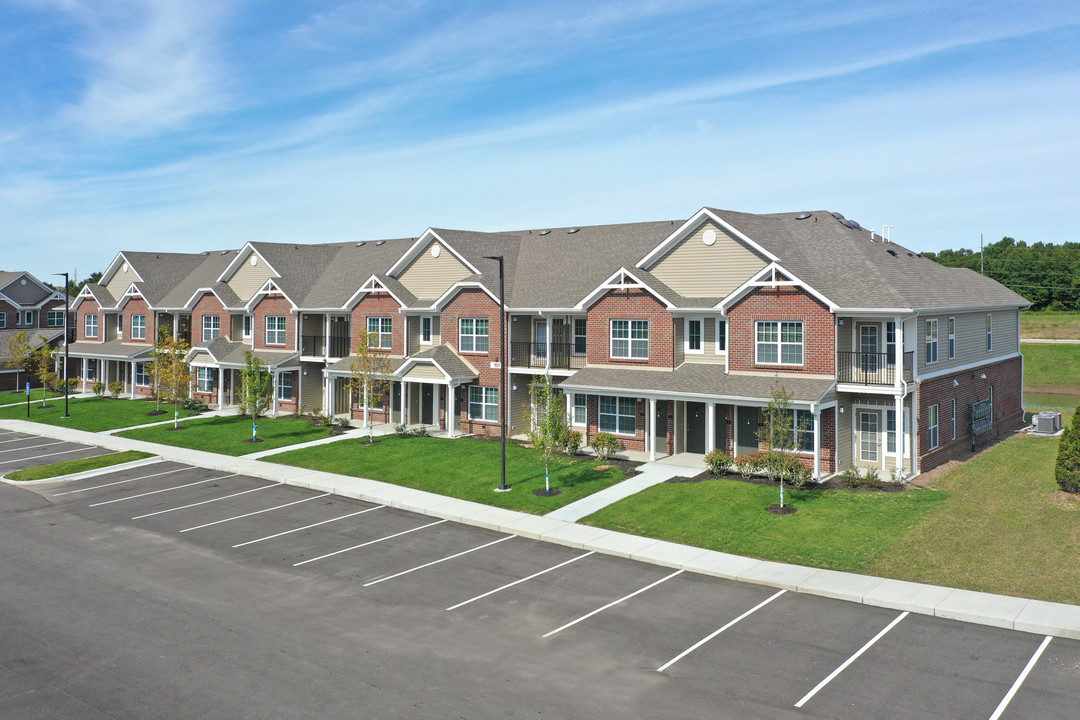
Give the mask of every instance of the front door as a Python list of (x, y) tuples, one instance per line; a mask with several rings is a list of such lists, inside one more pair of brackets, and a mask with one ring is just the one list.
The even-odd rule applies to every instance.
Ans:
[(706, 408), (704, 403), (696, 402), (686, 402), (686, 443), (685, 452), (705, 454), (706, 420), (705, 416)]
[(858, 455), (860, 464), (878, 466), (880, 461), (881, 453), (881, 434), (880, 430), (881, 418), (881, 411), (860, 410), (858, 414)]
[(874, 375), (877, 373), (878, 361), (878, 325), (860, 325), (859, 336), (860, 365), (862, 373), (869, 375)]
[(668, 438), (668, 410), (667, 405), (668, 401), (659, 399), (656, 403), (656, 412), (653, 423), (654, 441), (654, 446), (658, 453), (666, 454), (668, 450), (667, 440)]
[(434, 394), (433, 392), (434, 385), (430, 383), (424, 383), (419, 387), (421, 388), (420, 409), (420, 423), (426, 425), (433, 425), (433, 420)]
[(738, 417), (736, 454), (741, 455), (757, 451), (759, 447), (758, 435), (759, 411), (757, 407), (737, 407), (736, 412)]

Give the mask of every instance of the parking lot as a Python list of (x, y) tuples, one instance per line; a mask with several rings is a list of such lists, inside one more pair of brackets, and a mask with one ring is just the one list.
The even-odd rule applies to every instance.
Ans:
[(108, 452), (98, 447), (62, 441), (19, 432), (0, 431), (0, 475), (27, 468), (64, 461), (91, 457)]
[[(646, 717), (985, 718), (1075, 718), (1080, 704), (1080, 642), (933, 618), (708, 577), (573, 548), (553, 545), (260, 479), (165, 461), (76, 481), (33, 487), (53, 511), (76, 519), (90, 534), (124, 544), (124, 553), (138, 553), (140, 543), (182, 554), (186, 576), (172, 575), (176, 588), (188, 588), (239, 568), (259, 572), (260, 584), (252, 605), (288, 598), (307, 585), (320, 588), (329, 614), (345, 606), (393, 610), (394, 623), (379, 630), (420, 645), (407, 650), (450, 665), (459, 659), (441, 656), (449, 646), (472, 661), (535, 663), (537, 684), (558, 676), (564, 681), (546, 691), (592, 717)], [(71, 452), (58, 458), (90, 456), (95, 450), (3, 433), (0, 448), (26, 448), (10, 454), (5, 470), (53, 461), (48, 452)], [(491, 712), (460, 716), (503, 717), (516, 696), (512, 685), (490, 687), (478, 680), (471, 692), (489, 694)], [(395, 664), (392, 644), (359, 652), (356, 662)], [(592, 707), (589, 703), (620, 696), (622, 703)], [(437, 680), (416, 691), (419, 698), (441, 686)]]

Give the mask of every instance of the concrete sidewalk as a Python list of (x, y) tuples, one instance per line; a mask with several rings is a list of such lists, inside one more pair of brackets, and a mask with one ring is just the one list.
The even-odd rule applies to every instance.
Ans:
[(18, 420), (0, 420), (0, 428), (103, 447), (114, 450), (141, 450), (159, 455), (161, 459), (279, 482), (529, 538), (604, 553), (696, 573), (899, 610), (1046, 635), (1080, 639), (1080, 606), (1003, 596), (754, 559), (576, 524), (563, 520), (517, 512), (366, 479), (268, 463), (246, 457), (232, 457)]

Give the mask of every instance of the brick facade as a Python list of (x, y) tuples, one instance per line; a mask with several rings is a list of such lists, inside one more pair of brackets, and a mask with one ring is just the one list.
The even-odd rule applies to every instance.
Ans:
[[(123, 312), (124, 342), (152, 345), (156, 337), (155, 314), (149, 308), (145, 300), (141, 298), (132, 298), (124, 305)], [(136, 339), (132, 337), (133, 319), (134, 315), (144, 315), (146, 319), (145, 339)]]
[[(76, 337), (77, 341), (86, 342), (103, 342), (105, 333), (105, 317), (96, 300), (90, 299), (85, 299), (78, 305), (76, 327)], [(86, 317), (89, 315), (97, 315), (98, 319), (97, 333), (97, 337), (88, 337), (86, 334)]]
[[(461, 290), (444, 306), (441, 316), (441, 336), (444, 344), (451, 345), (478, 370), (478, 380), (475, 384), (487, 387), (499, 387), (501, 370), (491, 367), (491, 363), (500, 361), (501, 333), (498, 304), (484, 291), (470, 288)], [(485, 318), (489, 320), (488, 352), (461, 352), (459, 336), (460, 326), (459, 321), (463, 318)], [(460, 400), (459, 427), (461, 432), (490, 437), (501, 436), (501, 421), (469, 420), (469, 385), (463, 385), (458, 389)], [(505, 410), (507, 399), (500, 396), (500, 413)], [(440, 408), (445, 407), (446, 402), (440, 402)], [(508, 329), (510, 317), (507, 321)]]
[[(219, 320), (219, 337), (228, 339), (231, 332), (230, 314), (224, 308), (221, 302), (211, 293), (204, 293), (197, 302), (191, 313), (191, 344), (195, 346), (205, 342), (203, 338), (203, 318), (208, 315), (216, 315)], [(129, 326), (125, 322), (125, 329)]]
[[(255, 306), (253, 310), (252, 331), (254, 349), (261, 349), (283, 351), (295, 351), (297, 347), (296, 327), (297, 315), (292, 312), (292, 304), (282, 295), (266, 295)], [(286, 338), (285, 345), (267, 345), (266, 340), (266, 320), (268, 316), (285, 316)], [(298, 392), (299, 384), (294, 386), (294, 393)]]
[(354, 350), (357, 346), (361, 337), (367, 333), (368, 323), (368, 318), (375, 317), (390, 317), (392, 325), (391, 349), (382, 351), (392, 355), (403, 356), (405, 348), (405, 316), (400, 314), (401, 305), (387, 292), (372, 292), (363, 296), (353, 309), (351, 315), (351, 328), (350, 351)]
[[(663, 304), (645, 290), (612, 290), (604, 295), (589, 308), (587, 318), (587, 363), (594, 364), (674, 368), (675, 359), (674, 348), (674, 319)], [(648, 359), (611, 358), (611, 320), (648, 320)]]
[[(827, 375), (834, 376), (836, 364), (835, 321), (828, 308), (801, 288), (790, 286), (773, 288), (758, 288), (736, 303), (728, 313), (728, 355), (731, 371), (756, 371)], [(757, 321), (801, 321), (803, 325), (803, 362), (801, 366), (762, 364), (756, 363), (756, 325)]]

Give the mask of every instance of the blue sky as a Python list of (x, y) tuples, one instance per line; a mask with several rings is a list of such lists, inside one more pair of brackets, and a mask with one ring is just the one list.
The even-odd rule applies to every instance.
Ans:
[(427, 226), (495, 230), (685, 218), (704, 205), (749, 212), (834, 209), (873, 229), (892, 224), (892, 240), (920, 250), (976, 246), (1008, 235), (1030, 242), (1078, 241), (1080, 168), (1080, 2), (698, 2), (691, 0), (514, 3), (395, 0), (365, 2), (189, 0), (0, 0), (0, 268), (48, 273), (102, 270), (119, 249), (199, 251), (257, 240), (307, 243), (419, 235)]

